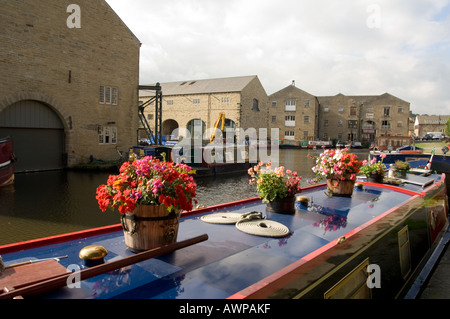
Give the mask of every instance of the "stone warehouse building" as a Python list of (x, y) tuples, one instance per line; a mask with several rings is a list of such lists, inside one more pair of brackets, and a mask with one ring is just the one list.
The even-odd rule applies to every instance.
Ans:
[[(236, 77), (161, 83), (162, 96), (162, 135), (169, 135), (180, 132), (181, 136), (186, 136), (182, 129), (187, 129), (191, 137), (201, 134), (204, 139), (209, 139), (210, 133), (208, 129), (212, 128), (219, 117), (220, 113), (224, 113), (226, 119), (224, 128), (234, 130), (238, 128), (245, 130), (249, 128), (255, 128), (258, 134), (260, 128), (268, 129), (268, 113), (269, 109), (268, 96), (257, 76), (243, 76)], [(145, 115), (152, 129), (154, 129), (155, 105), (151, 104), (145, 108)], [(140, 102), (144, 103), (154, 96), (154, 91), (140, 90)]]
[(271, 104), (270, 113), (270, 126), (279, 128), (281, 137), (285, 144), (294, 141), (332, 140), (349, 141), (374, 142), (380, 136), (409, 136), (409, 103), (387, 93), (376, 96), (348, 96), (341, 94), (333, 96), (315, 96), (296, 87), (294, 81), (291, 85), (269, 96)]
[(19, 159), (15, 170), (22, 171), (60, 168), (86, 162), (91, 158), (110, 160), (119, 158), (116, 148), (124, 151), (135, 144), (138, 125), (138, 99), (140, 42), (104, 0), (78, 0), (74, 6), (73, 1), (55, 0), (0, 0), (0, 136), (10, 135), (14, 138), (16, 155)]
[[(202, 126), (202, 131), (213, 126), (220, 113), (224, 112), (226, 116), (226, 128), (267, 128), (269, 137), (271, 128), (278, 128), (280, 143), (288, 145), (308, 145), (301, 141), (328, 140), (375, 142), (379, 136), (409, 136), (409, 122), (410, 104), (388, 93), (370, 96), (348, 96), (341, 94), (333, 96), (315, 96), (296, 87), (294, 83), (268, 96), (256, 75), (230, 78), (170, 82), (161, 84), (163, 97), (162, 106), (162, 135), (168, 135), (178, 128), (187, 128), (193, 134), (195, 125)], [(140, 90), (140, 100), (143, 104), (153, 96), (155, 92)], [(155, 115), (154, 107), (150, 106), (144, 111), (151, 126)]]
[(379, 136), (409, 136), (409, 125), (410, 103), (409, 103), (387, 93), (381, 95), (367, 96), (348, 96), (341, 94), (334, 96), (318, 97), (319, 103), (319, 138), (324, 139), (334, 139), (346, 141), (375, 142)]
[(318, 123), (319, 107), (319, 101), (315, 96), (300, 89), (295, 86), (295, 81), (292, 84), (279, 91), (269, 96), (269, 100), (271, 104), (269, 115), (269, 125), (274, 128), (278, 128), (281, 141), (286, 145), (297, 145), (292, 142), (301, 140), (306, 141), (319, 139), (319, 127)]
[(417, 137), (422, 138), (426, 133), (431, 132), (439, 132), (443, 134), (443, 135), (447, 135), (445, 132), (447, 122), (450, 118), (450, 115), (417, 115), (415, 119), (414, 128), (414, 133)]

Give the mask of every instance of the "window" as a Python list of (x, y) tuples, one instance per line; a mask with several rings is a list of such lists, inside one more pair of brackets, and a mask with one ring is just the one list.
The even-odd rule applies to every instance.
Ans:
[(327, 127), (328, 125), (328, 120), (324, 120), (324, 126)]
[(348, 128), (351, 129), (357, 129), (358, 123), (358, 121), (356, 120), (348, 120)]
[(304, 139), (308, 139), (308, 131), (304, 131), (304, 135), (303, 133)]
[(200, 99), (196, 98), (198, 99), (193, 99), (193, 104), (200, 104)]
[(276, 107), (277, 105), (277, 101), (272, 101), (272, 107)]
[(222, 97), (221, 101), (223, 102), (221, 103), (230, 103), (230, 98), (228, 97)]
[(397, 123), (397, 127), (403, 127), (403, 125), (402, 121), (398, 121)]
[(338, 108), (338, 112), (341, 113), (343, 113), (344, 109), (342, 106), (339, 106)]
[(291, 115), (289, 116), (285, 116), (285, 120), (288, 121), (295, 121), (295, 116)]
[(259, 112), (259, 101), (257, 99), (253, 99), (253, 105), (252, 110), (258, 112)]
[(102, 104), (118, 105), (118, 88), (104, 86), (100, 86), (99, 91), (99, 103)]
[(356, 116), (357, 114), (357, 110), (356, 106), (352, 106), (350, 109), (350, 116)]
[(285, 111), (296, 111), (296, 101), (294, 100), (287, 100), (285, 103)]
[(304, 108), (308, 108), (310, 103), (310, 101), (309, 100), (305, 100), (304, 106), (306, 107)]
[(99, 144), (117, 144), (117, 127), (101, 126), (99, 126), (98, 131), (98, 136)]
[(384, 113), (383, 111), (384, 116), (390, 116), (390, 107), (384, 107)]
[(342, 120), (338, 120), (338, 126), (341, 127), (343, 126), (343, 121)]
[(276, 121), (276, 116), (272, 116), (272, 123), (275, 123)]
[(399, 106), (398, 109), (398, 113), (403, 113), (403, 107)]
[(304, 123), (309, 123), (309, 116), (304, 116)]
[(390, 123), (390, 122), (385, 120), (383, 121), (382, 122), (382, 129), (389, 129), (391, 128)]
[(172, 100), (167, 100), (167, 105), (173, 105), (174, 103), (174, 101)]
[(329, 108), (328, 107), (324, 107), (324, 113), (328, 113), (329, 112)]
[(295, 135), (294, 131), (285, 131), (285, 137), (287, 138), (291, 137), (289, 138), (293, 138)]
[(291, 127), (295, 127), (295, 116), (293, 115), (287, 115), (289, 116), (285, 116), (285, 126)]

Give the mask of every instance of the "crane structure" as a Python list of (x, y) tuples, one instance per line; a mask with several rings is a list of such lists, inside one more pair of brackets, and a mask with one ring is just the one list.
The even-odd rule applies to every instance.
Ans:
[(225, 113), (221, 112), (218, 117), (214, 125), (214, 128), (210, 138), (210, 143), (213, 141), (216, 135), (216, 132), (218, 128), (220, 123), (221, 123), (221, 131), (225, 130), (224, 129), (225, 123)]
[[(139, 90), (148, 90), (155, 91), (155, 96), (150, 98), (149, 100), (139, 105), (139, 117), (142, 124), (146, 132), (148, 138), (151, 144), (158, 145), (162, 145), (162, 92), (160, 83), (156, 83), (156, 86), (139, 86)], [(153, 102), (155, 102), (155, 125), (154, 132), (151, 128), (144, 114), (144, 109)]]

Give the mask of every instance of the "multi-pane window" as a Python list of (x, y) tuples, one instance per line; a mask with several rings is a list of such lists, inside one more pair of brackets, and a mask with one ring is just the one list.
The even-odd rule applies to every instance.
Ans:
[(200, 99), (196, 98), (198, 99), (193, 99), (193, 104), (200, 104)]
[(304, 116), (304, 123), (309, 123), (309, 116)]
[(285, 103), (285, 111), (296, 111), (296, 101), (294, 100), (287, 100)]
[(230, 103), (230, 98), (228, 97), (222, 97), (221, 100), (222, 103)]
[(351, 129), (357, 129), (358, 125), (358, 121), (356, 120), (348, 120), (348, 128)]
[(117, 144), (117, 127), (101, 126), (99, 126), (98, 130), (98, 134), (99, 144)]
[(384, 116), (390, 116), (390, 107), (384, 107), (384, 111), (383, 112)]
[(102, 104), (118, 105), (118, 88), (105, 86), (100, 86), (99, 91), (99, 103)]
[(285, 131), (285, 137), (294, 137), (295, 136), (295, 132), (293, 131)]

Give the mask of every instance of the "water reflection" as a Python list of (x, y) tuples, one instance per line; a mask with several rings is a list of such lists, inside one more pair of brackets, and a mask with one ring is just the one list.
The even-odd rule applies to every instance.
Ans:
[[(91, 228), (115, 224), (119, 223), (119, 216), (117, 212), (101, 212), (95, 198), (95, 191), (98, 185), (106, 183), (109, 173), (99, 172), (52, 171), (26, 174), (17, 174), (14, 185), (0, 189), (0, 245), (6, 244)], [(247, 173), (197, 179), (198, 188), (197, 196), (198, 204), (208, 206), (258, 196), (254, 186), (248, 184), (249, 179)], [(301, 150), (289, 149), (280, 151), (280, 163), (288, 169), (295, 170), (302, 176), (302, 185), (305, 186), (307, 180), (313, 177), (311, 159), (307, 158), (308, 153), (315, 155), (320, 154), (321, 150)], [(363, 151), (359, 157), (363, 158), (367, 157), (367, 152)]]

